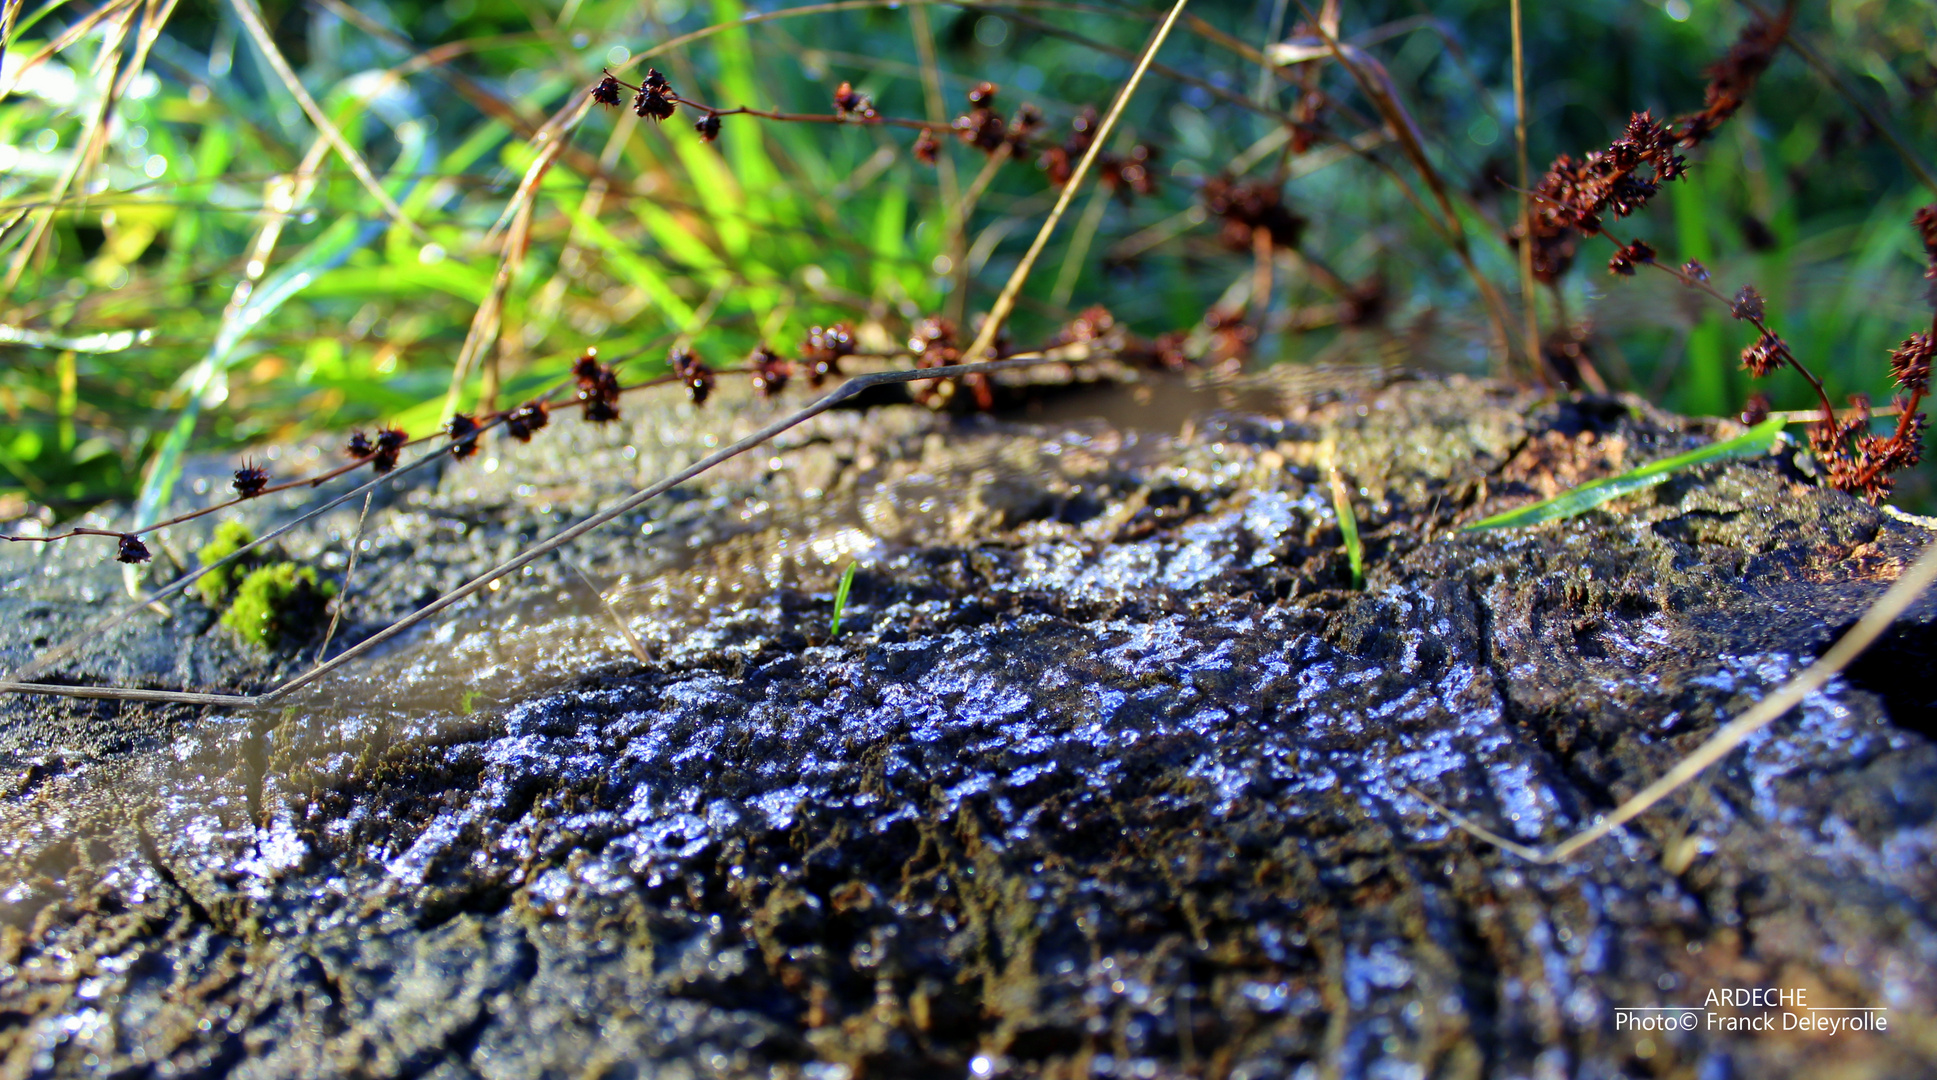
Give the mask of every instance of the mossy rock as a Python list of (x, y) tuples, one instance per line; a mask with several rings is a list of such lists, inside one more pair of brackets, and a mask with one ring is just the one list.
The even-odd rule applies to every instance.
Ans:
[(234, 599), (219, 621), (245, 639), (273, 650), (286, 642), (308, 636), (321, 622), (329, 602), (338, 592), (335, 582), (319, 581), (315, 568), (284, 561), (251, 570), (235, 590)]

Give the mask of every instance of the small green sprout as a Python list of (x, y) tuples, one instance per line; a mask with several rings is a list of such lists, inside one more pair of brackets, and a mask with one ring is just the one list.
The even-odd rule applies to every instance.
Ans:
[(1330, 473), (1330, 483), (1332, 498), (1342, 534), (1351, 574), (1351, 589), (1361, 592), (1364, 588), (1364, 554), (1355, 514), (1351, 505), (1349, 491), (1340, 472), (1334, 467)]
[(858, 563), (851, 562), (842, 574), (835, 593), (833, 607), (833, 614), (829, 637), (834, 638), (839, 636), (842, 618), (857, 569)]

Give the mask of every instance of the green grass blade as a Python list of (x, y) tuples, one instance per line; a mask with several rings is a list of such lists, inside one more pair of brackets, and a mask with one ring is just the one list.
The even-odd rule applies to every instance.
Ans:
[(1351, 586), (1354, 591), (1362, 591), (1364, 587), (1364, 560), (1363, 547), (1357, 524), (1355, 513), (1351, 505), (1349, 490), (1341, 474), (1334, 468), (1330, 475), (1330, 484), (1333, 503), (1343, 537), (1351, 574)]
[(829, 636), (830, 640), (839, 636), (842, 618), (857, 569), (859, 564), (851, 562), (842, 574), (834, 598), (833, 613)]
[(1612, 499), (1661, 483), (1677, 472), (1700, 465), (1734, 458), (1759, 456), (1770, 451), (1785, 422), (1782, 417), (1773, 417), (1757, 425), (1741, 436), (1636, 468), (1618, 476), (1588, 483), (1539, 503), (1493, 516), (1466, 526), (1463, 531), (1524, 527), (1575, 516)]

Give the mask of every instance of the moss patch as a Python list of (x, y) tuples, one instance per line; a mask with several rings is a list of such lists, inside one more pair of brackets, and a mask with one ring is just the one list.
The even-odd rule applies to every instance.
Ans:
[[(246, 557), (232, 564), (216, 567), (197, 580), (192, 587), (205, 605), (212, 609), (220, 609), (228, 597), (235, 582), (251, 569), (255, 561), (253, 557)], [(201, 566), (208, 567), (230, 556), (254, 540), (254, 535), (248, 527), (237, 521), (225, 521), (218, 524), (210, 541), (198, 551)]]
[(221, 617), (221, 623), (234, 630), (245, 639), (273, 650), (286, 641), (304, 636), (320, 622), (328, 602), (338, 592), (335, 582), (320, 581), (314, 568), (302, 567), (290, 562), (278, 562), (251, 570), (235, 590), (234, 600)]

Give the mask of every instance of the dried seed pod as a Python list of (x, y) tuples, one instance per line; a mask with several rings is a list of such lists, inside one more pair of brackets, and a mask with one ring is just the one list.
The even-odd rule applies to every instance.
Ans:
[(1624, 276), (1634, 276), (1636, 264), (1648, 264), (1654, 262), (1655, 250), (1644, 241), (1636, 238), (1627, 245), (1617, 249), (1615, 255), (1611, 257), (1608, 265), (1611, 272)]
[(855, 90), (850, 82), (844, 81), (838, 86), (834, 95), (834, 103), (837, 113), (844, 117), (852, 117), (864, 119), (874, 119), (877, 114), (868, 96)]
[(1227, 246), (1240, 251), (1252, 251), (1256, 230), (1266, 231), (1274, 248), (1296, 249), (1307, 221), (1284, 204), (1282, 192), (1276, 186), (1260, 181), (1239, 182), (1228, 177), (1218, 176), (1205, 181), (1200, 196), (1207, 210), (1223, 222), (1221, 236)]
[(548, 425), (549, 421), (549, 408), (545, 401), (535, 399), (522, 404), (505, 415), (505, 430), (507, 434), (521, 442), (529, 442), (532, 434)]
[(761, 396), (769, 398), (781, 393), (792, 375), (793, 367), (791, 362), (775, 353), (763, 343), (755, 349), (748, 359), (748, 365), (752, 370), (753, 387)]
[(667, 359), (675, 375), (687, 388), (695, 405), (704, 405), (715, 385), (715, 376), (709, 367), (689, 348), (680, 347), (672, 350)]
[(1916, 393), (1928, 393), (1932, 359), (1937, 357), (1937, 341), (1930, 332), (1921, 332), (1913, 335), (1902, 343), (1890, 356), (1890, 367), (1893, 378), (1903, 389)]
[(1765, 421), (1771, 413), (1772, 403), (1769, 397), (1761, 391), (1756, 391), (1749, 396), (1739, 416), (1740, 423), (1752, 427)]
[(620, 105), (622, 101), (622, 83), (607, 72), (591, 92), (592, 99), (599, 105), (613, 107)]
[(233, 488), (240, 497), (247, 498), (259, 495), (268, 484), (270, 477), (267, 471), (252, 464), (246, 464), (235, 471), (232, 483)]
[(810, 384), (817, 387), (828, 377), (840, 374), (839, 360), (855, 353), (856, 346), (852, 328), (845, 322), (826, 327), (816, 325), (811, 327), (801, 349), (801, 362), (807, 366)]
[(390, 427), (379, 430), (374, 448), (370, 456), (374, 472), (378, 475), (386, 474), (394, 469), (398, 462), (401, 450), (409, 441), (407, 433), (400, 428)]
[(930, 129), (923, 128), (917, 136), (912, 148), (913, 155), (918, 161), (931, 166), (936, 164), (940, 149), (940, 143)]
[(676, 96), (663, 76), (655, 69), (649, 68), (633, 103), (634, 112), (641, 117), (662, 121), (671, 117), (676, 112)]
[(998, 89), (992, 82), (982, 81), (977, 84), (967, 92), (967, 98), (972, 107), (979, 108), (992, 108)]
[(140, 564), (150, 560), (151, 555), (145, 544), (134, 534), (122, 534), (118, 540), (117, 561), (127, 564)]
[(1765, 305), (1763, 297), (1753, 285), (1743, 285), (1731, 302), (1731, 314), (1736, 320), (1759, 321), (1765, 316)]
[(709, 112), (706, 116), (695, 122), (695, 128), (703, 142), (711, 143), (717, 140), (721, 129), (721, 121), (717, 112)]
[(1743, 367), (1751, 372), (1753, 377), (1762, 378), (1772, 374), (1789, 356), (1788, 348), (1781, 338), (1772, 333), (1765, 333), (1744, 349), (1741, 356)]
[(464, 460), (476, 454), (479, 449), (477, 435), (479, 425), (476, 419), (466, 414), (456, 414), (449, 421), (446, 429), (452, 440), (450, 450), (453, 457), (459, 460)]
[(589, 348), (574, 364), (573, 373), (578, 389), (578, 399), (584, 403), (582, 414), (587, 421), (603, 424), (618, 419), (620, 415), (617, 404), (622, 388), (613, 369), (598, 362), (596, 348)]
[(352, 433), (345, 448), (346, 454), (353, 459), (362, 460), (368, 459), (376, 452), (376, 448), (362, 431), (358, 430)]

